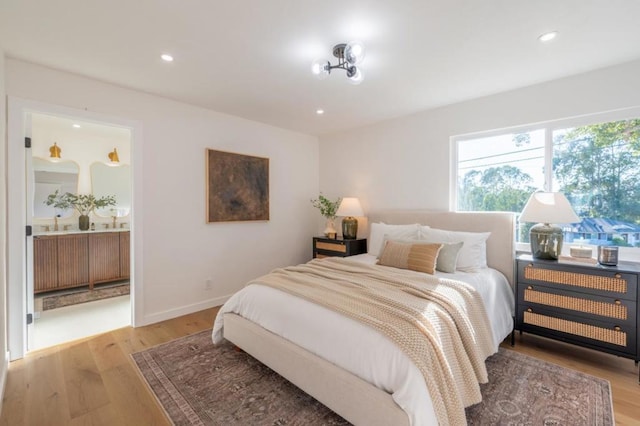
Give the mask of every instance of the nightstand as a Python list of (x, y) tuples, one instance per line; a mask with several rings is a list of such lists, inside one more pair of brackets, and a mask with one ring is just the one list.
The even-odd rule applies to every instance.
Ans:
[(313, 237), (313, 258), (320, 258), (332, 256), (345, 257), (365, 253), (367, 252), (367, 239), (355, 239), (351, 240), (339, 239), (331, 239), (323, 237)]
[(640, 274), (640, 263), (621, 262), (615, 267), (560, 261), (538, 260), (528, 256), (518, 256), (517, 263), (516, 296), (516, 329), (574, 344), (632, 359), (637, 363), (640, 359), (640, 344), (638, 333), (640, 326), (640, 317), (638, 313), (638, 285)]

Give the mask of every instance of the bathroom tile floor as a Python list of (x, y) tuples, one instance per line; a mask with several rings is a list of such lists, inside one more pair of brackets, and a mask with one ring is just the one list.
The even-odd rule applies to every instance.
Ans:
[(131, 325), (131, 314), (130, 295), (116, 297), (74, 305), (41, 312), (34, 322), (32, 344), (28, 350), (31, 351), (86, 337)]

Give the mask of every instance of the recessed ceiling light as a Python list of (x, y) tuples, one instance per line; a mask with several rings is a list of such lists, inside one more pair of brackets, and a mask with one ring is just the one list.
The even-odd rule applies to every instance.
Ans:
[(78, 124), (73, 124), (72, 127), (76, 128), (80, 128), (82, 127)]
[(324, 110), (322, 109), (317, 109), (316, 112), (317, 115), (321, 115), (324, 114)]
[(538, 37), (538, 40), (542, 42), (547, 42), (552, 40), (555, 39), (558, 34), (558, 32), (556, 31), (552, 31), (543, 34)]
[(173, 56), (172, 56), (168, 54), (162, 54), (161, 57), (161, 59), (167, 62), (172, 62), (174, 60)]

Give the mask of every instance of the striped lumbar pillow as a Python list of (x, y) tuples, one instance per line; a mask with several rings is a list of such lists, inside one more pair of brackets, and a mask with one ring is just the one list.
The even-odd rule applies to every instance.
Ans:
[(442, 244), (426, 243), (410, 243), (387, 240), (378, 262), (379, 265), (388, 266), (405, 269), (434, 274), (439, 251), (442, 247)]

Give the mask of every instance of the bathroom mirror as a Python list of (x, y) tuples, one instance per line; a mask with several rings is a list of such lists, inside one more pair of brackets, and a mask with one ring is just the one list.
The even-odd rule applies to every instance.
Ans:
[(130, 165), (121, 165), (113, 166), (102, 163), (94, 163), (90, 165), (92, 192), (96, 198), (112, 195), (115, 196), (116, 205), (100, 209), (96, 209), (95, 212), (98, 216), (107, 217), (111, 217), (115, 216), (120, 217), (128, 215), (131, 207), (131, 190)]
[(60, 218), (71, 217), (74, 212), (72, 208), (64, 210), (57, 209), (52, 206), (47, 206), (45, 202), (48, 196), (57, 190), (62, 194), (68, 192), (77, 193), (79, 168), (78, 164), (72, 161), (62, 161), (54, 162), (40, 158), (34, 157), (32, 163), (34, 183), (33, 218), (52, 218), (56, 216)]

